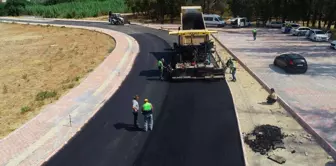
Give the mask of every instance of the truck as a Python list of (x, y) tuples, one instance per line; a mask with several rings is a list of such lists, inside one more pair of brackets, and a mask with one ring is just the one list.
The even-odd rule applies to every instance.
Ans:
[(205, 24), (202, 10), (202, 6), (181, 6), (181, 24), (177, 31), (170, 31), (168, 35), (177, 35), (177, 42), (174, 42), (173, 47), (173, 51), (174, 53), (170, 63), (169, 77), (171, 80), (184, 79), (225, 79), (225, 67), (219, 56), (216, 51), (216, 48), (213, 41), (210, 38), (211, 33), (217, 33), (217, 31), (211, 31), (207, 29)]

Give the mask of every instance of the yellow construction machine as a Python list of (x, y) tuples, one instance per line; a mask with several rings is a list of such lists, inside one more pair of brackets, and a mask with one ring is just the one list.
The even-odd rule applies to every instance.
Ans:
[(211, 31), (207, 29), (204, 22), (202, 9), (201, 6), (181, 6), (181, 25), (177, 31), (172, 31), (168, 33), (171, 35), (177, 35), (178, 37), (177, 41), (174, 45), (174, 53), (170, 65), (171, 68), (170, 73), (170, 78), (174, 80), (177, 79), (225, 79), (224, 70), (224, 66), (215, 50), (215, 46), (213, 41), (210, 38), (211, 33), (216, 33), (216, 31)]

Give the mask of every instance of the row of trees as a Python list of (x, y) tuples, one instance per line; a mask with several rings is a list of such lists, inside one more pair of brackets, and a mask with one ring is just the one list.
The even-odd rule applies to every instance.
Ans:
[(209, 13), (213, 11), (218, 11), (221, 15), (224, 14), (225, 7), (225, 0), (219, 1), (218, 2), (214, 0), (125, 0), (126, 5), (130, 8), (133, 13), (142, 15), (154, 20), (159, 21), (163, 23), (166, 16), (168, 18), (172, 21), (171, 22), (177, 17), (179, 17), (181, 6), (188, 5), (201, 5), (206, 12)]
[(330, 28), (334, 24), (336, 24), (336, 0), (229, 0), (228, 3), (229, 6), (233, 15), (245, 16), (251, 19), (260, 18), (264, 20), (277, 19), (283, 21), (287, 20), (294, 21), (303, 21), (303, 23), (309, 26), (313, 26)]
[(151, 19), (154, 19), (163, 23), (165, 17), (171, 20), (179, 16), (181, 6), (189, 4), (194, 5), (201, 5), (206, 13), (217, 13), (221, 15), (229, 11), (230, 16), (244, 16), (252, 20), (259, 18), (265, 21), (275, 19), (283, 21), (287, 20), (294, 21), (303, 21), (304, 24), (311, 26), (324, 27), (329, 28), (334, 24), (336, 24), (336, 0), (192, 0), (194, 1), (186, 0), (125, 0), (127, 5), (129, 6), (133, 13), (141, 14)]

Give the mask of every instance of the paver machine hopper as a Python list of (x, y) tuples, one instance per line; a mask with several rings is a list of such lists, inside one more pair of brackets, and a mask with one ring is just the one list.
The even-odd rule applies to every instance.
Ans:
[(211, 33), (216, 33), (216, 31), (209, 31), (206, 27), (204, 22), (202, 10), (201, 6), (181, 6), (181, 25), (177, 31), (170, 31), (169, 34), (178, 36), (177, 42), (175, 43), (173, 48), (174, 52), (170, 65), (171, 68), (170, 73), (170, 78), (174, 80), (177, 79), (225, 79), (224, 70), (224, 66), (215, 50), (215, 46), (213, 41), (210, 38)]

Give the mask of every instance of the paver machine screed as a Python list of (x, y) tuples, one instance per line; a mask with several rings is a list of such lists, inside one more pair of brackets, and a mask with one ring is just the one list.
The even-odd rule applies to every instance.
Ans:
[(214, 42), (210, 38), (211, 33), (216, 33), (216, 31), (209, 31), (206, 27), (204, 22), (202, 10), (201, 6), (181, 6), (181, 25), (177, 31), (172, 31), (168, 33), (171, 35), (178, 35), (178, 42), (174, 44), (174, 53), (170, 65), (171, 68), (170, 73), (170, 77), (172, 80), (181, 79), (225, 79), (224, 70), (224, 66), (215, 50)]

